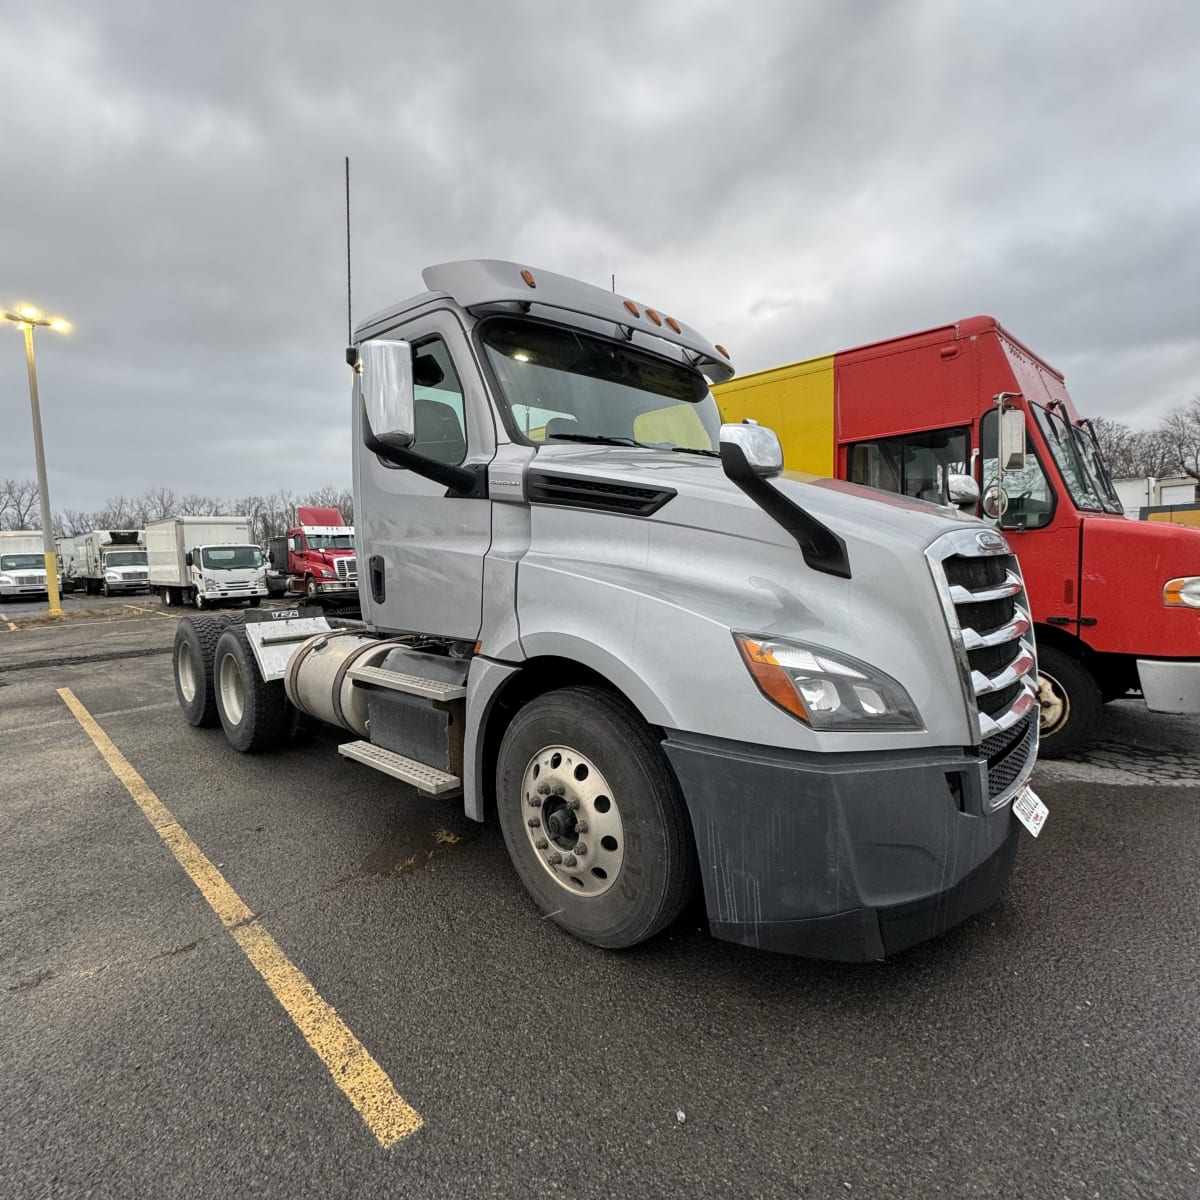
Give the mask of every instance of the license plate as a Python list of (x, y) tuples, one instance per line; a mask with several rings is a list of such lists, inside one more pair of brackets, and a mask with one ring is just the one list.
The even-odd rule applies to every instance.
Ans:
[(1013, 811), (1017, 818), (1033, 836), (1037, 837), (1043, 827), (1049, 810), (1036, 794), (1031, 787), (1027, 787), (1013, 800)]

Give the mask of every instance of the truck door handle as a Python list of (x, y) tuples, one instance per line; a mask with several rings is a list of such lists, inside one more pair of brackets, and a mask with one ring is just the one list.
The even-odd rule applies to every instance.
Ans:
[(385, 595), (384, 561), (382, 556), (376, 555), (369, 558), (368, 563), (371, 593), (373, 601), (378, 604), (384, 603)]

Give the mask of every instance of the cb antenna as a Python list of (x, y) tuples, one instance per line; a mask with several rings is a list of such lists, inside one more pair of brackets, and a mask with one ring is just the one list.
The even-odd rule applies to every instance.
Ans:
[(345, 156), (345, 194), (346, 228), (347, 292), (347, 338), (346, 361), (352, 368), (356, 366), (358, 357), (353, 344), (352, 311), (351, 266), (350, 186), (350, 161), (348, 156)]

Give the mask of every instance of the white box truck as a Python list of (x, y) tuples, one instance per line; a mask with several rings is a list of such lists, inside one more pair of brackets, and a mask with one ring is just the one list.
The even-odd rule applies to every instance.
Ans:
[(47, 589), (43, 537), (41, 531), (1, 531), (0, 536), (0, 600), (6, 600), (12, 597), (35, 597), (47, 595)]
[(56, 542), (62, 594), (71, 593), (85, 586), (86, 561), (85, 546), (87, 539), (85, 535), (57, 538)]
[(145, 531), (138, 529), (97, 529), (86, 534), (82, 543), (83, 561), (82, 570), (78, 576), (88, 594), (102, 593), (106, 596), (149, 590), (145, 544)]
[(150, 588), (165, 605), (193, 605), (200, 609), (225, 606), (247, 600), (255, 608), (267, 594), (264, 556), (260, 547), (251, 541), (249, 520), (241, 516), (178, 516), (148, 523), (146, 533)]

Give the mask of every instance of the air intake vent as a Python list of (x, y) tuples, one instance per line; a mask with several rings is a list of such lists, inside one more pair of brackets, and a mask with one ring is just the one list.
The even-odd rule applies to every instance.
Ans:
[(531, 503), (566, 506), (636, 516), (649, 516), (656, 512), (676, 494), (673, 489), (640, 487), (624, 483), (531, 471), (527, 481), (527, 496)]

